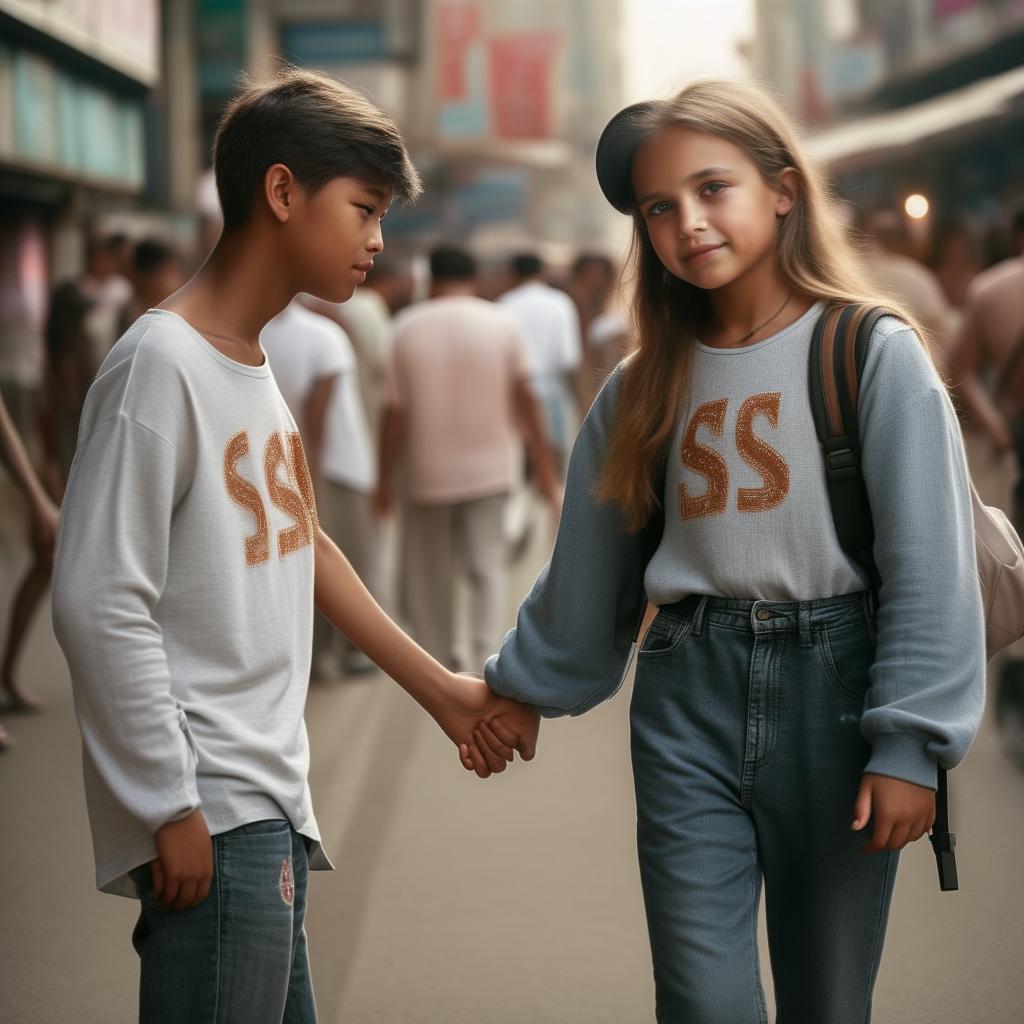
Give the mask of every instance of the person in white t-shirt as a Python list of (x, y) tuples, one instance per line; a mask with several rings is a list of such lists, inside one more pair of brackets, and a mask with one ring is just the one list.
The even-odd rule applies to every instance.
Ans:
[(497, 301), (513, 316), (519, 325), (530, 356), (532, 386), (543, 411), (545, 427), (557, 466), (563, 474), (574, 434), (573, 428), (575, 376), (581, 364), (582, 352), (579, 318), (575, 304), (569, 296), (544, 282), (542, 261), (532, 253), (515, 256), (511, 263), (511, 271), (516, 284)]
[(324, 74), (287, 67), (247, 88), (227, 106), (213, 148), (225, 229), (208, 261), (184, 287), (141, 317), (108, 353), (87, 395), (59, 527), (53, 586), (53, 626), (68, 663), (82, 741), (85, 790), (93, 838), (98, 889), (140, 901), (132, 943), (140, 958), (139, 1020), (144, 1024), (229, 1020), (252, 1024), (311, 1023), (317, 1020), (304, 926), (309, 870), (328, 869), (308, 784), (309, 746), (305, 720), (314, 605), (432, 715), (459, 750), (460, 762), (485, 777), (511, 760), (478, 750), (479, 723), (508, 727), (523, 757), (533, 756), (539, 719), (532, 710), (492, 694), (482, 681), (454, 675), (416, 646), (379, 607), (320, 524), (302, 439), (259, 342), (262, 329), (302, 290), (334, 303), (349, 298), (383, 247), (381, 220), (393, 199), (414, 199), (420, 183), (396, 126), (361, 94)]
[(403, 456), (402, 599), (414, 637), (442, 664), (454, 665), (454, 590), (456, 565), (465, 569), (472, 592), (472, 655), (478, 671), (500, 640), (504, 618), (506, 561), (502, 524), (506, 501), (515, 477), (518, 424), (534, 458), (538, 488), (554, 506), (558, 503), (558, 489), (536, 402), (529, 385), (530, 361), (515, 320), (500, 307), (476, 296), (476, 263), (468, 251), (444, 246), (431, 253), (432, 298), (401, 313), (395, 323), (391, 397), (382, 428), (377, 510), (389, 515), (394, 505), (393, 480), (399, 456)]

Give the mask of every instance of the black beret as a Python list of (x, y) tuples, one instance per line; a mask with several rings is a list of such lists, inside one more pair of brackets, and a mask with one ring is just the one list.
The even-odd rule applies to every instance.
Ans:
[(596, 169), (599, 185), (604, 195), (614, 208), (624, 213), (629, 213), (633, 205), (633, 193), (631, 175), (632, 159), (637, 148), (650, 133), (658, 117), (665, 109), (665, 103), (658, 101), (644, 101), (629, 106), (620, 111), (608, 122), (599, 139), (596, 152)]

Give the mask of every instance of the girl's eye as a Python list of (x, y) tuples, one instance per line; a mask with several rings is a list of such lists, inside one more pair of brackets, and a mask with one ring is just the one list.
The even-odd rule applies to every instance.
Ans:
[(717, 195), (727, 187), (725, 183), (721, 182), (710, 182), (703, 186), (700, 190), (702, 194), (712, 196)]
[(647, 217), (655, 217), (665, 212), (670, 206), (669, 202), (659, 201), (652, 204), (647, 210)]
[(364, 212), (368, 215), (372, 215), (373, 211), (373, 207), (361, 204), (356, 204), (359, 209)]

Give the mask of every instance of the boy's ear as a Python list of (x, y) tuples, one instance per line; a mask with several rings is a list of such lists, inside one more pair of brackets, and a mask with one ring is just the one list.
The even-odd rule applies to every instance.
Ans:
[(776, 216), (782, 216), (790, 212), (796, 202), (799, 191), (799, 179), (797, 171), (791, 167), (786, 167), (779, 175), (774, 187), (776, 195)]
[(291, 171), (285, 164), (275, 163), (268, 168), (264, 176), (264, 196), (272, 216), (280, 223), (285, 223), (290, 219), (297, 192), (297, 184)]

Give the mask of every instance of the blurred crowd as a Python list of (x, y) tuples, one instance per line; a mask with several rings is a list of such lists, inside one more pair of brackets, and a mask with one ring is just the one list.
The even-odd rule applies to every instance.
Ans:
[[(581, 252), (566, 266), (549, 266), (533, 251), (482, 261), (466, 248), (446, 244), (424, 257), (382, 255), (351, 301), (337, 306), (301, 295), (265, 328), (262, 339), (273, 373), (299, 427), (313, 474), (321, 525), (339, 545), (369, 589), (437, 659), (453, 668), (480, 672), (483, 658), (497, 649), (506, 617), (506, 572), (540, 529), (549, 541), (575, 432), (605, 378), (630, 349), (629, 282), (605, 252)], [(849, 222), (880, 289), (902, 302), (929, 333), (933, 356), (950, 387), (966, 428), (992, 458), (1015, 456), (1018, 481), (1024, 461), (1024, 210), (1000, 229), (995, 246), (964, 218), (938, 218), (927, 234), (895, 209), (850, 210)], [(34, 468), (2, 404), (3, 457), (31, 507), (32, 560), (15, 587), (3, 646), (2, 684), (5, 712), (36, 710), (29, 666), (18, 662), (26, 634), (48, 586), (59, 503), (73, 459), (78, 421), (90, 383), (115, 340), (137, 317), (180, 287), (192, 266), (171, 240), (117, 233), (96, 233), (89, 239), (84, 273), (52, 290), (46, 323), (40, 463)], [(311, 680), (332, 686), (372, 670), (370, 662), (321, 620), (316, 628)], [(1008, 743), (1024, 750), (1020, 713), (1006, 715)], [(1011, 514), (1021, 529), (1024, 485), (1018, 484)], [(0, 725), (0, 747), (9, 739)]]

